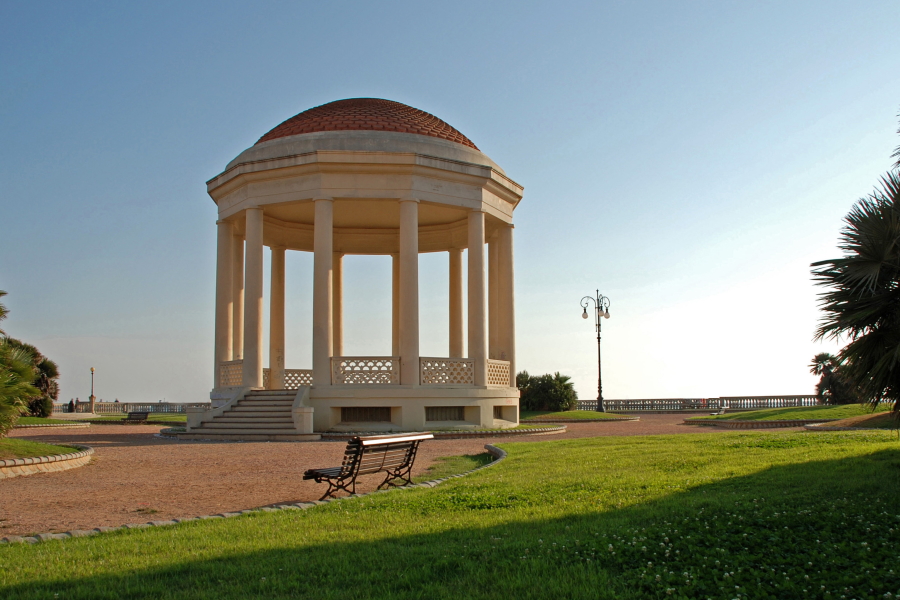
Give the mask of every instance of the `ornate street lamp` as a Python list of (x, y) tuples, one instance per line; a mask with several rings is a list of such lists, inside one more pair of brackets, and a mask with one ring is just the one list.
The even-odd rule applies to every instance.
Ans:
[(95, 370), (92, 366), (90, 370), (91, 372), (91, 394), (89, 399), (90, 403), (90, 412), (93, 413), (95, 408), (94, 382), (94, 374)]
[(601, 318), (610, 318), (609, 312), (610, 300), (605, 296), (599, 294), (599, 290), (596, 290), (596, 297), (586, 296), (581, 300), (581, 305), (584, 310), (582, 316), (584, 319), (588, 319), (588, 307), (593, 303), (597, 336), (598, 358), (598, 391), (596, 412), (605, 412), (605, 408), (603, 404), (602, 385), (601, 358), (600, 348), (601, 336)]

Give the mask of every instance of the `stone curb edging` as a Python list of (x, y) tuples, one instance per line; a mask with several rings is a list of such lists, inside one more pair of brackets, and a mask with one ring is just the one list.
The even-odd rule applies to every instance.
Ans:
[(90, 461), (94, 451), (92, 447), (76, 444), (70, 445), (82, 451), (73, 453), (47, 456), (0, 460), (0, 479), (9, 478), (43, 472), (49, 472), (65, 470), (85, 465)]
[(519, 422), (524, 424), (531, 423), (588, 423), (609, 422), (632, 421), (640, 421), (640, 416), (621, 416), (623, 417), (618, 417), (599, 419), (572, 419), (558, 418), (546, 419), (534, 418)]
[(178, 518), (169, 520), (127, 524), (119, 527), (99, 527), (89, 530), (74, 530), (63, 533), (42, 533), (31, 536), (7, 536), (0, 539), (0, 545), (16, 543), (28, 543), (32, 544), (45, 541), (84, 537), (117, 530), (168, 526), (190, 521), (226, 518), (234, 517), (255, 512), (274, 512), (282, 510), (291, 510), (306, 509), (331, 502), (348, 500), (378, 493), (384, 493), (399, 490), (406, 490), (418, 488), (433, 488), (451, 479), (460, 478), (480, 470), (494, 466), (507, 457), (507, 452), (491, 444), (487, 444), (483, 447), (495, 458), (491, 462), (466, 472), (430, 481), (366, 493), (325, 500), (272, 506), (265, 506), (255, 509), (247, 509), (236, 512), (225, 512), (213, 515), (206, 515), (190, 518)]
[(742, 421), (732, 420), (696, 419), (685, 419), (684, 423), (689, 425), (712, 426), (718, 426), (730, 429), (757, 429), (774, 428), (797, 427), (834, 421), (839, 419), (817, 419), (795, 420), (781, 420), (759, 421), (746, 420)]
[(78, 422), (74, 422), (72, 423), (37, 424), (29, 424), (15, 425), (13, 429), (44, 428), (86, 428), (91, 426), (89, 422), (82, 423)]
[(124, 420), (109, 420), (94, 419), (90, 420), (85, 420), (89, 423), (100, 425), (157, 425), (170, 426), (176, 422), (170, 421), (156, 421), (150, 420), (139, 422), (127, 422)]

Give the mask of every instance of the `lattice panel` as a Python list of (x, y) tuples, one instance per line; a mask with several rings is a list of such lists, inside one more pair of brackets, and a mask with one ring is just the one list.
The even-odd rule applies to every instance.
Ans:
[(312, 378), (312, 370), (298, 369), (285, 369), (285, 389), (297, 389), (304, 386), (311, 386), (313, 381)]
[(374, 385), (383, 384), (400, 384), (400, 372), (399, 357), (334, 357), (332, 361), (332, 384), (345, 384)]
[(220, 363), (219, 376), (219, 387), (224, 387), (241, 386), (243, 378), (242, 367), (242, 360), (236, 360), (234, 361), (228, 361)]
[(425, 385), (458, 384), (474, 385), (474, 359), (457, 359), (422, 357), (420, 361), (420, 384)]
[(487, 386), (510, 387), (510, 363), (506, 361), (487, 359)]
[(263, 388), (268, 389), (269, 389), (270, 375), (270, 369), (264, 367), (263, 372)]

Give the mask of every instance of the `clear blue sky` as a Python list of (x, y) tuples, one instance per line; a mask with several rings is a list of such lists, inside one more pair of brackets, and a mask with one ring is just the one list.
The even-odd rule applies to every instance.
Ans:
[[(573, 377), (581, 397), (596, 397), (596, 348), (591, 325), (580, 318), (579, 298), (598, 288), (612, 299), (612, 318), (604, 323), (604, 391), (607, 398), (811, 393), (815, 381), (806, 368), (812, 355), (835, 345), (813, 343), (817, 293), (810, 283), (808, 263), (833, 256), (842, 217), (892, 163), (900, 101), (900, 6), (895, 2), (489, 2), (308, 2), (0, 3), (0, 283), (11, 313), (3, 329), (36, 345), (62, 366), (62, 399), (89, 396), (90, 366), (97, 367), (97, 395), (103, 399), (205, 401), (212, 382), (215, 210), (204, 183), (272, 126), (303, 110), (335, 99), (366, 96), (396, 100), (435, 114), (467, 135), (526, 189), (516, 216), (518, 366), (534, 373), (560, 371)], [(346, 264), (347, 353), (389, 354), (388, 262), (353, 256)], [(288, 367), (309, 368), (311, 258), (292, 252), (288, 264)], [(430, 255), (422, 260), (423, 353), (446, 353), (446, 261)]]

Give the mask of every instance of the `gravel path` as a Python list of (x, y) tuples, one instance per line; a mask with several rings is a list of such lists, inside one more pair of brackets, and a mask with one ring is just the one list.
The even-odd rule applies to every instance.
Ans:
[[(77, 443), (93, 446), (97, 454), (90, 465), (70, 470), (0, 480), (0, 536), (56, 532), (228, 512), (268, 505), (315, 500), (323, 494), (326, 485), (300, 479), (305, 468), (339, 465), (346, 442), (267, 443), (263, 442), (227, 443), (171, 440), (154, 436), (163, 427), (110, 425), (79, 429), (49, 430), (45, 429), (15, 430), (11, 436), (58, 444)], [(641, 415), (641, 421), (567, 424), (568, 431), (561, 434), (431, 441), (421, 444), (413, 475), (421, 474), (437, 457), (481, 453), (486, 443), (542, 441), (589, 437), (669, 434), (676, 433), (714, 433), (721, 430), (710, 427), (693, 427), (682, 424), (684, 414)], [(358, 491), (371, 491), (382, 479), (377, 476), (362, 477)]]

